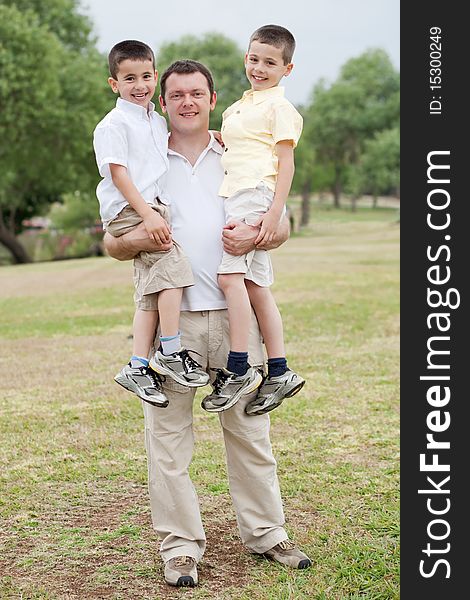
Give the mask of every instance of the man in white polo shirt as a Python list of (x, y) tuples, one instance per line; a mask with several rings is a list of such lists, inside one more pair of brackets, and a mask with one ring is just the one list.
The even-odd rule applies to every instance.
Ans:
[[(253, 248), (258, 231), (241, 223), (224, 230), (222, 244), (222, 231), (225, 224), (223, 200), (217, 195), (223, 175), (220, 159), (223, 150), (208, 130), (210, 111), (215, 108), (216, 98), (211, 73), (199, 62), (184, 60), (172, 64), (162, 76), (160, 104), (169, 117), (171, 130), (168, 153), (170, 165), (165, 190), (171, 201), (172, 235), (190, 259), (196, 285), (184, 290), (181, 319), (184, 346), (199, 353), (198, 360), (206, 370), (224, 368), (229, 348), (229, 329), (225, 298), (217, 284), (217, 271), (224, 248), (233, 253), (243, 253)], [(195, 391), (167, 379), (163, 390), (171, 402), (165, 410), (144, 403), (146, 445), (149, 473), (149, 487), (153, 526), (161, 540), (160, 552), (165, 565), (165, 580), (171, 585), (192, 587), (198, 583), (196, 566), (203, 556), (206, 541), (196, 493), (188, 473), (193, 451), (192, 408)], [(284, 516), (274, 458), (269, 437), (269, 414), (249, 416), (243, 410), (256, 392), (245, 396), (232, 408), (219, 414), (226, 450), (230, 489), (242, 541), (250, 551), (295, 568), (305, 568), (311, 565), (311, 560), (289, 540), (284, 528)], [(113, 257), (123, 260), (130, 259), (142, 250), (155, 250), (156, 246), (141, 229), (120, 238), (105, 237), (106, 248)], [(258, 326), (253, 315), (249, 354), (254, 366), (263, 366), (264, 357)], [(288, 236), (288, 224), (285, 220), (272, 243), (266, 249), (278, 247)], [(159, 244), (159, 250), (169, 247)]]

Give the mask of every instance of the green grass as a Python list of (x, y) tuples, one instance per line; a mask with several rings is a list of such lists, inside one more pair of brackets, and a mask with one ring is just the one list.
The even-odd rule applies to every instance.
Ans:
[(173, 590), (162, 584), (162, 568), (150, 519), (141, 406), (112, 382), (112, 376), (129, 354), (133, 310), (130, 264), (100, 258), (0, 268), (0, 362), (5, 374), (0, 380), (0, 598), (55, 600), (72, 598), (155, 599), (180, 597), (247, 600), (312, 599), (318, 600), (399, 599), (398, 400), (398, 237), (395, 209), (365, 210), (361, 214), (323, 210), (311, 226), (272, 254), (276, 276), (273, 290), (283, 316), (289, 363), (308, 380), (303, 392), (271, 413), (273, 449), (278, 463), (288, 533), (312, 556), (314, 567), (297, 573), (248, 554), (239, 541), (226, 478), (223, 444), (216, 417), (199, 409), (200, 391), (195, 403), (196, 452), (190, 470), (199, 495), (208, 539), (207, 553), (199, 568), (201, 585), (193, 590)]

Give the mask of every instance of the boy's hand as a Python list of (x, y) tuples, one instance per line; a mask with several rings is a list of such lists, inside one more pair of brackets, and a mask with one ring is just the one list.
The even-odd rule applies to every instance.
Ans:
[(150, 238), (155, 242), (164, 244), (171, 242), (171, 233), (169, 227), (167, 223), (162, 216), (152, 209), (151, 211), (143, 220), (144, 225)]
[(171, 250), (173, 243), (163, 244), (150, 239), (146, 230), (143, 221), (140, 224), (127, 233), (117, 238), (113, 237), (109, 233), (105, 233), (103, 240), (106, 251), (111, 257), (121, 261), (129, 260), (133, 258), (142, 251), (149, 252), (166, 252)]
[(223, 141), (222, 136), (220, 131), (212, 130), (209, 131), (214, 135), (214, 137), (219, 144), (223, 147), (225, 147), (225, 145)]
[(255, 225), (260, 227), (259, 233), (255, 241), (255, 245), (262, 243), (268, 244), (272, 242), (280, 222), (280, 215), (276, 210), (275, 212), (272, 208), (264, 214), (260, 218)]

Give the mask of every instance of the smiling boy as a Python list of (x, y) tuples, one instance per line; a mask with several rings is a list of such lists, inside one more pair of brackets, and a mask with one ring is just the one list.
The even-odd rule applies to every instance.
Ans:
[[(114, 92), (119, 94), (115, 108), (104, 117), (94, 130), (94, 146), (99, 172), (103, 178), (96, 189), (104, 230), (118, 238), (143, 223), (149, 238), (155, 242), (169, 245), (169, 251), (140, 253), (134, 260), (135, 303), (136, 307), (133, 326), (133, 353), (130, 360), (115, 377), (115, 381), (145, 401), (157, 407), (166, 408), (168, 401), (162, 390), (160, 375), (167, 375), (182, 385), (193, 387), (205, 385), (210, 378), (181, 345), (181, 334), (179, 330), (179, 317), (183, 288), (194, 284), (190, 263), (178, 244), (172, 242), (168, 208), (162, 188), (161, 178), (168, 170), (168, 133), (165, 119), (154, 111), (155, 107), (151, 100), (155, 92), (158, 77), (153, 52), (149, 46), (136, 40), (125, 40), (112, 47), (108, 58), (110, 74), (108, 82)], [(160, 347), (149, 362), (149, 355), (153, 344), (158, 316), (160, 321)]]
[[(225, 145), (222, 161), (225, 176), (219, 192), (225, 199), (226, 222), (241, 222), (260, 228), (255, 244), (271, 242), (284, 212), (294, 173), (294, 150), (302, 130), (302, 117), (284, 96), (284, 88), (279, 86), (281, 79), (289, 75), (293, 68), (292, 58), (295, 47), (294, 36), (286, 29), (276, 25), (267, 25), (259, 28), (252, 34), (245, 58), (245, 71), (252, 88), (223, 113), (222, 135)], [(306, 381), (287, 367), (281, 317), (269, 287), (274, 282), (271, 263), (267, 250), (257, 249), (242, 256), (234, 256), (225, 251), (218, 272), (218, 280), (227, 300), (230, 329), (230, 349), (226, 369), (220, 370), (213, 386), (213, 392), (204, 399), (202, 405), (208, 412), (219, 412), (229, 409), (243, 396), (260, 386), (256, 399), (246, 405), (245, 411), (250, 415), (266, 413), (280, 405), (283, 399), (299, 392)], [(268, 354), (268, 373), (262, 382), (259, 371), (248, 364), (248, 340), (252, 306), (256, 314)]]

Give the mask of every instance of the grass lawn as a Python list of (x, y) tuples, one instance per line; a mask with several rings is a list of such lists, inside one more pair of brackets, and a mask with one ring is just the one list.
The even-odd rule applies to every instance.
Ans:
[(295, 572), (249, 554), (240, 543), (226, 479), (223, 445), (216, 416), (206, 413), (195, 403), (196, 451), (191, 471), (199, 495), (208, 539), (207, 553), (200, 565), (200, 586), (193, 590), (168, 588), (163, 581), (157, 541), (151, 525), (143, 434), (143, 416), (139, 401), (112, 382), (113, 375), (129, 357), (132, 310), (131, 264), (97, 258), (0, 268), (0, 362), (3, 374), (0, 383), (0, 599), (164, 599), (169, 598), (262, 600), (399, 599), (399, 414), (398, 399), (399, 281), (398, 258), (399, 228), (395, 209), (374, 210), (312, 211), (313, 225), (272, 254), (276, 276), (273, 290), (283, 315), (289, 363), (308, 380), (302, 392), (271, 413), (273, 450), (277, 459), (288, 532), (315, 562), (310, 570)]

